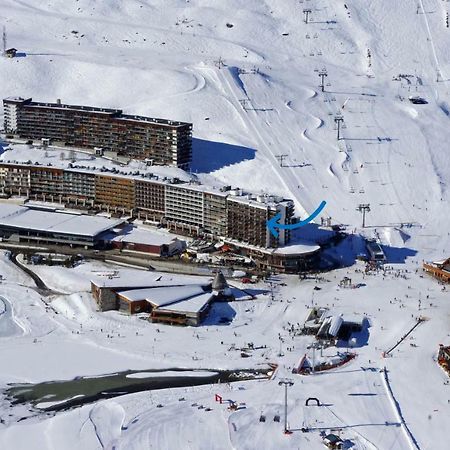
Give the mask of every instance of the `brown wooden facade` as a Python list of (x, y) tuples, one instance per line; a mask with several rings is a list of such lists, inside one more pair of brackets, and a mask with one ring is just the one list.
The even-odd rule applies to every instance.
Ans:
[[(181, 234), (206, 237), (214, 240), (224, 239), (262, 248), (276, 247), (287, 244), (290, 238), (289, 233), (280, 232), (280, 237), (276, 238), (269, 233), (266, 222), (280, 211), (284, 214), (283, 223), (290, 223), (293, 215), (293, 206), (291, 201), (281, 200), (268, 202), (252, 200), (245, 196), (237, 197), (217, 190), (207, 190), (205, 186), (178, 181), (172, 182), (153, 177), (102, 172), (73, 167), (65, 169), (42, 165), (20, 164), (0, 162), (0, 194), (4, 197), (21, 195), (30, 199), (58, 203), (71, 207), (76, 207), (96, 211), (106, 211), (112, 214), (125, 215), (159, 223)], [(276, 257), (273, 265), (282, 264)]]
[(108, 208), (119, 209), (123, 211), (132, 211), (135, 206), (135, 180), (130, 178), (110, 176), (108, 175), (95, 175), (95, 203), (98, 205), (102, 205)]
[(450, 282), (450, 258), (449, 258), (441, 263), (424, 263), (423, 266), (424, 270), (432, 275), (436, 278), (444, 282)]

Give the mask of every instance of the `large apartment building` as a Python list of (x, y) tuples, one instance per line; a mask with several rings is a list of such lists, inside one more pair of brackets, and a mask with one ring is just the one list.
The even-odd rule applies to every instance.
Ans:
[(267, 227), (267, 221), (279, 214), (281, 215), (280, 223), (291, 224), (294, 211), (294, 206), (293, 202), (270, 196), (261, 195), (256, 197), (245, 195), (236, 195), (227, 198), (227, 219), (228, 227), (227, 234), (228, 238), (243, 242), (247, 242), (251, 244), (255, 242), (266, 242), (265, 247), (277, 247), (279, 242), (286, 243), (290, 241), (290, 232), (284, 229), (276, 230), (280, 233), (278, 239), (270, 233)]
[(135, 193), (135, 204), (136, 214), (138, 218), (144, 218), (150, 221), (159, 222), (165, 214), (165, 183), (150, 182), (146, 179), (134, 179)]
[(192, 124), (188, 123), (147, 117), (123, 114), (121, 109), (113, 109), (63, 104), (59, 101), (55, 103), (47, 103), (33, 102), (31, 98), (10, 97), (3, 100), (4, 110), (4, 127), (5, 133), (28, 139), (48, 139), (55, 143), (72, 147), (89, 148), (99, 147), (106, 151), (114, 152), (118, 155), (139, 159), (150, 159), (153, 164), (176, 166), (185, 169), (189, 167), (192, 157)]
[(104, 174), (96, 174), (95, 179), (95, 203), (101, 205), (106, 205), (109, 207), (121, 209), (124, 212), (129, 211), (131, 215), (135, 205), (135, 181), (130, 178), (115, 176), (111, 176)]
[(26, 197), (31, 199), (62, 203), (71, 207), (84, 207), (137, 217), (151, 221), (156, 221), (178, 232), (196, 236), (205, 236), (262, 248), (273, 248), (286, 245), (290, 239), (290, 234), (281, 229), (278, 239), (271, 235), (265, 222), (279, 213), (281, 217), (281, 223), (290, 224), (294, 213), (293, 201), (266, 195), (254, 196), (228, 186), (218, 189), (195, 183), (164, 179), (148, 174), (135, 175), (122, 173), (118, 174), (113, 171), (97, 171), (85, 168), (58, 168), (50, 166), (0, 162), (0, 195), (4, 197), (15, 195)]
[(96, 177), (94, 173), (71, 170), (63, 170), (63, 188), (65, 200), (65, 203), (77, 206), (84, 207), (89, 206), (93, 207), (96, 196)]

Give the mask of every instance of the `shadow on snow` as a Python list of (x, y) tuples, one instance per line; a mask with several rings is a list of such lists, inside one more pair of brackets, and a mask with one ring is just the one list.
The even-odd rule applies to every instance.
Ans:
[(227, 166), (239, 163), (246, 160), (250, 160), (255, 158), (255, 151), (256, 150), (240, 146), (224, 143), (193, 138), (193, 157), (191, 167), (193, 172), (197, 172), (206, 173), (213, 172)]
[(229, 325), (232, 321), (236, 315), (235, 309), (231, 307), (229, 303), (225, 302), (216, 302), (212, 304), (211, 309), (208, 314), (206, 318), (202, 322), (201, 326), (224, 325)]

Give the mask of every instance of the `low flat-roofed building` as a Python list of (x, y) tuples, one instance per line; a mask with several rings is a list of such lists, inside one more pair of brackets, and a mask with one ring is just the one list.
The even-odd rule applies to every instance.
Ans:
[(242, 254), (253, 258), (257, 266), (261, 270), (272, 270), (277, 272), (294, 273), (298, 273), (299, 271), (308, 269), (314, 262), (318, 256), (321, 249), (319, 245), (311, 243), (297, 243), (289, 244), (285, 246), (276, 248), (266, 248), (248, 244), (232, 239), (225, 238), (223, 242), (239, 249)]
[(112, 244), (114, 248), (125, 250), (130, 250), (147, 253), (158, 256), (171, 256), (175, 254), (180, 253), (186, 248), (186, 242), (177, 238), (167, 233), (146, 229), (133, 227), (130, 227), (121, 234), (112, 239)]
[(113, 220), (102, 217), (77, 214), (57, 211), (52, 208), (38, 208), (7, 204), (3, 204), (0, 210), (0, 235), (3, 239), (15, 242), (60, 244), (74, 246), (94, 247), (102, 245), (103, 241), (102, 237), (112, 229), (123, 224), (123, 220)]

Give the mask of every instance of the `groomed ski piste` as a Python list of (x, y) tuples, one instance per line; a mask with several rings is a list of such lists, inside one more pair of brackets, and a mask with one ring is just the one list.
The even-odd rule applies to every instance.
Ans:
[[(327, 255), (348, 267), (322, 274), (322, 279), (299, 280), (296, 276), (278, 276), (251, 286), (257, 299), (215, 305), (205, 323), (197, 328), (179, 328), (153, 324), (115, 312), (96, 313), (88, 282), (94, 273), (119, 269), (109, 263), (85, 262), (72, 269), (38, 266), (32, 267), (54, 294), (43, 297), (32, 279), (10, 261), (6, 251), (0, 252), (0, 447), (7, 449), (256, 449), (324, 449), (320, 432), (339, 434), (349, 449), (446, 449), (450, 394), (449, 378), (436, 362), (439, 344), (450, 345), (449, 292), (421, 270), (422, 260), (441, 260), (450, 256), (450, 237), (448, 232), (450, 167), (447, 148), (449, 137), (450, 30), (445, 23), (450, 4), (442, 0), (343, 1), (321, 0), (256, 1), (212, 0), (95, 1), (91, 0), (0, 0), (0, 25), (5, 24), (9, 46), (19, 49), (17, 59), (0, 58), (0, 97), (16, 95), (46, 101), (120, 108), (129, 113), (187, 121), (194, 123), (193, 171), (205, 184), (238, 186), (253, 192), (270, 192), (294, 199), (297, 213), (304, 219), (323, 199), (328, 203), (323, 214), (353, 233)], [(9, 385), (99, 376), (129, 370), (164, 370), (168, 378), (177, 367), (189, 369), (187, 376), (203, 376), (191, 370), (254, 369), (270, 362), (279, 366), (269, 379), (136, 392), (57, 412), (12, 403), (2, 395)], [(332, 313), (367, 319), (368, 328), (352, 342), (356, 358), (339, 368), (306, 376), (291, 373), (305, 354), (311, 358), (313, 336), (291, 336), (290, 325), (304, 322), (309, 306), (329, 307)], [(364, 249), (360, 235), (380, 240), (387, 255), (389, 270), (366, 275), (356, 256)], [(30, 149), (1, 142), (2, 160), (28, 160)], [(284, 378), (295, 382), (288, 390), (288, 424), (293, 433), (284, 435)], [(312, 225), (298, 231), (298, 238), (320, 239), (322, 230)], [(60, 150), (36, 151), (37, 160), (59, 160)], [(415, 325), (418, 317), (425, 319), (386, 357), (381, 357)], [(339, 289), (339, 281), (347, 275), (359, 289)], [(236, 348), (248, 348), (248, 342), (260, 347), (244, 359)], [(363, 229), (359, 204), (371, 204)], [(326, 67), (325, 92), (321, 92), (319, 72)], [(309, 397), (319, 398), (321, 406), (304, 406)], [(338, 142), (335, 117), (344, 118)], [(327, 349), (328, 356), (347, 349), (339, 346)], [(413, 104), (408, 97), (422, 97), (427, 104)], [(160, 172), (174, 176), (178, 169), (160, 168)], [(224, 314), (233, 318), (230, 324), (219, 323)], [(237, 411), (228, 409), (230, 399), (238, 405)], [(303, 9), (312, 9), (307, 25)], [(225, 400), (222, 404), (214, 400), (217, 393)], [(286, 155), (281, 168), (278, 155)]]

